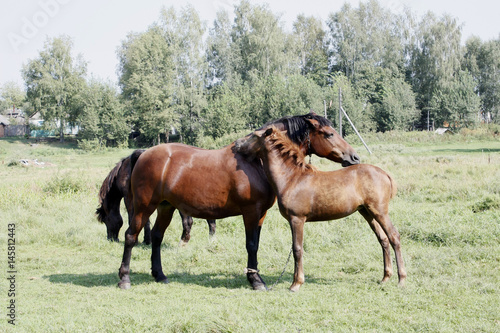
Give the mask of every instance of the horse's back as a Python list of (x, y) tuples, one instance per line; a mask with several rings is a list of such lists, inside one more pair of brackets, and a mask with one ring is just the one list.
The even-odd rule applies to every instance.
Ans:
[(145, 190), (144, 197), (151, 197), (156, 202), (167, 201), (187, 215), (204, 218), (219, 218), (241, 214), (241, 207), (259, 200), (258, 196), (264, 196), (271, 191), (266, 179), (256, 166), (235, 155), (229, 146), (216, 150), (208, 150), (177, 143), (157, 145), (143, 153), (137, 161), (132, 173), (132, 183), (134, 194)]

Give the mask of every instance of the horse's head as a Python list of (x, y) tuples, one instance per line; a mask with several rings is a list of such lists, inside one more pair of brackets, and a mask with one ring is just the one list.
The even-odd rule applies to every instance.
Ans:
[(310, 146), (307, 155), (313, 153), (321, 157), (324, 157), (335, 162), (341, 163), (343, 167), (351, 165), (359, 164), (360, 160), (359, 156), (356, 152), (332, 127), (329, 121), (325, 122), (326, 119), (317, 115), (313, 112), (312, 112), (304, 117), (309, 126), (309, 144)]

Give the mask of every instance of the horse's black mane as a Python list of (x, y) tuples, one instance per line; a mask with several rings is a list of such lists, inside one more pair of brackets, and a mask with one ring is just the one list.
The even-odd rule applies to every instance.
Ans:
[(284, 128), (287, 132), (288, 137), (295, 143), (300, 145), (306, 141), (309, 135), (310, 125), (305, 119), (313, 119), (319, 122), (320, 126), (332, 126), (332, 123), (327, 119), (312, 112), (304, 115), (294, 116), (287, 116), (270, 122), (261, 127), (261, 129), (268, 127), (272, 125), (283, 124)]

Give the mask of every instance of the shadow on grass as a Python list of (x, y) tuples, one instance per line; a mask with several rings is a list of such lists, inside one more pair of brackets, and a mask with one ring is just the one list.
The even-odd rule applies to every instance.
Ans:
[[(210, 288), (221, 288), (238, 289), (249, 285), (246, 278), (243, 274), (239, 276), (232, 274), (211, 273), (197, 274), (193, 274), (185, 272), (174, 272), (167, 275), (169, 281), (188, 285), (193, 285), (204, 286)], [(43, 277), (49, 281), (56, 284), (71, 284), (91, 288), (101, 286), (117, 286), (119, 279), (117, 273), (101, 274), (87, 273), (89, 274), (54, 274)], [(132, 286), (137, 285), (154, 283), (154, 279), (150, 274), (144, 273), (132, 273), (130, 275)]]
[[(193, 274), (186, 272), (173, 272), (168, 275), (168, 281), (188, 285), (199, 286), (209, 288), (223, 288), (232, 289), (251, 288), (246, 277), (243, 273), (239, 275), (228, 273), (211, 273)], [(98, 274), (91, 273), (87, 274), (54, 274), (43, 277), (56, 284), (71, 284), (89, 288), (102, 286), (107, 287), (117, 287), (119, 280), (117, 274), (113, 273), (105, 274)], [(280, 280), (278, 275), (261, 275), (270, 290), (277, 284), (291, 284), (293, 280), (293, 273), (285, 273)], [(131, 278), (132, 286), (154, 283), (154, 279), (150, 274), (144, 273), (131, 273)], [(314, 284), (325, 285), (338, 283), (342, 279), (338, 279), (333, 275), (331, 279), (317, 278), (313, 276), (309, 276), (305, 279), (307, 284)]]

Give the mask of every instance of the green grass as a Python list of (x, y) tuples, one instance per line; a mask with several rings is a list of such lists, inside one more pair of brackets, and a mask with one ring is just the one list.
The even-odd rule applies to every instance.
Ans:
[[(500, 332), (500, 152), (500, 141), (494, 136), (485, 137), (454, 135), (444, 139), (423, 133), (407, 135), (388, 133), (386, 140), (381, 134), (367, 142), (375, 153), (369, 156), (362, 146), (355, 145), (364, 162), (377, 165), (392, 174), (398, 184), (398, 196), (391, 202), (391, 218), (401, 234), (403, 251), (408, 273), (406, 288), (397, 288), (397, 275), (384, 285), (378, 283), (383, 274), (382, 252), (374, 234), (359, 213), (338, 221), (306, 224), (304, 264), (306, 282), (297, 294), (287, 291), (293, 279), (293, 263), (289, 264), (283, 277), (269, 292), (252, 292), (243, 272), (247, 258), (243, 225), (240, 216), (217, 221), (216, 239), (209, 240), (206, 222), (195, 218), (190, 245), (180, 248), (181, 223), (177, 214), (167, 231), (162, 247), (163, 267), (171, 283), (167, 285), (155, 284), (150, 274), (150, 248), (142, 245), (134, 247), (131, 265), (132, 289), (124, 291), (117, 288), (119, 267), (124, 243), (108, 243), (104, 226), (96, 221), (97, 193), (103, 179), (119, 159), (130, 153), (127, 149), (84, 153), (71, 144), (61, 145), (56, 143), (31, 146), (24, 140), (0, 140), (0, 243), (3, 247), (0, 270), (0, 306), (3, 310), (0, 331), (23, 332), (323, 332)], [(269, 286), (276, 282), (285, 265), (291, 243), (289, 225), (274, 206), (269, 212), (263, 228), (259, 253), (259, 270)], [(7, 323), (7, 227), (8, 223), (16, 223), (16, 300), (17, 319), (15, 329)], [(53, 164), (45, 167), (23, 167), (11, 162), (21, 158), (35, 159)], [(313, 163), (326, 171), (339, 167), (313, 156)]]

